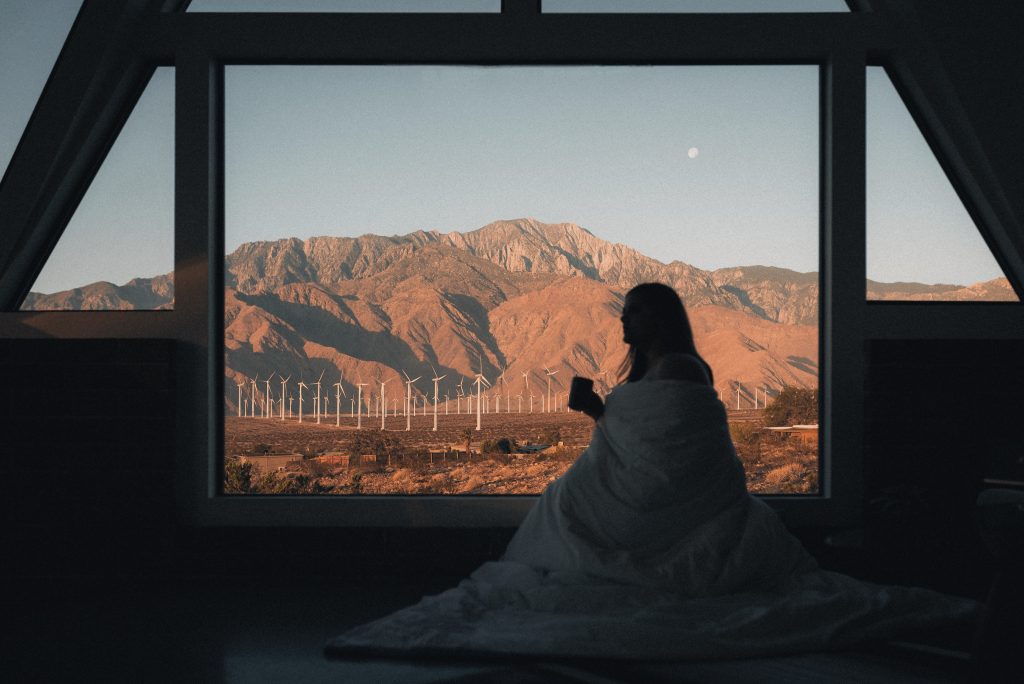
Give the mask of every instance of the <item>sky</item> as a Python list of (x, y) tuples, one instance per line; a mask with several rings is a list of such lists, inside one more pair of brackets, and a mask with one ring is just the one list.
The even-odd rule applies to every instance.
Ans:
[[(402, 234), (415, 230), (470, 231), (495, 220), (530, 216), (545, 222), (574, 222), (609, 241), (625, 243), (661, 261), (679, 260), (706, 269), (759, 263), (810, 272), (818, 269), (818, 76), (814, 66), (608, 67), (351, 67), (231, 66), (226, 74), (226, 244), (229, 251), (246, 241), (323, 235)], [(116, 284), (173, 270), (173, 67), (157, 71), (32, 290), (49, 293), (104, 279)], [(868, 72), (867, 161), (868, 277), (875, 280), (970, 283), (1002, 275), (882, 69)], [(5, 168), (79, 2), (0, 0), (0, 169)]]

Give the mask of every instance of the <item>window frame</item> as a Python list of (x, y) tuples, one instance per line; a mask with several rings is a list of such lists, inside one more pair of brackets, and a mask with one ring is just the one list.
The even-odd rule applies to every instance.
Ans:
[(820, 69), (820, 182), (819, 343), (821, 403), (820, 493), (816, 496), (764, 496), (794, 527), (850, 527), (862, 521), (865, 345), (868, 340), (1015, 337), (1024, 336), (1024, 306), (954, 303), (872, 303), (865, 300), (865, 190), (864, 167), (865, 66), (881, 62), (893, 65), (924, 125), (940, 159), (953, 160), (945, 166), (1019, 295), (1024, 271), (1024, 240), (961, 110), (947, 101), (931, 102), (925, 95), (950, 91), (919, 39), (875, 12), (834, 13), (629, 15), (541, 14), (537, 0), (504, 0), (501, 14), (283, 14), (149, 13), (141, 17), (125, 48), (150, 64), (176, 66), (175, 139), (175, 310), (167, 312), (11, 312), (0, 314), (0, 335), (5, 337), (164, 338), (176, 340), (177, 447), (176, 486), (180, 518), (191, 524), (223, 526), (368, 526), (497, 527), (518, 525), (536, 497), (309, 497), (227, 496), (220, 494), (223, 447), (223, 298), (224, 216), (223, 73), (227, 64), (678, 65), (725, 64), (817, 64)]

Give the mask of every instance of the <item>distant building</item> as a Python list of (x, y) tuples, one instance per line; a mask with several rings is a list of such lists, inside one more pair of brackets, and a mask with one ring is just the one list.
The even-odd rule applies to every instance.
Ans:
[(788, 437), (793, 434), (802, 444), (811, 445), (816, 445), (818, 442), (818, 434), (819, 426), (816, 424), (809, 424), (805, 425), (798, 425), (775, 427), (765, 427), (764, 431)]
[(252, 464), (253, 468), (263, 473), (282, 471), (289, 465), (296, 464), (302, 460), (302, 455), (295, 453), (270, 453), (272, 454), (242, 455), (239, 458), (241, 463), (248, 463)]
[(324, 464), (336, 466), (349, 467), (352, 459), (352, 455), (348, 453), (336, 452), (326, 452), (316, 457), (315, 460)]

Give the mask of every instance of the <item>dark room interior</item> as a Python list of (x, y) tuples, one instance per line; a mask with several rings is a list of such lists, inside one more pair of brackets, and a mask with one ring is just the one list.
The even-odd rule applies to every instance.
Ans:
[[(849, 14), (544, 15), (539, 0), (503, 0), (500, 14), (185, 14), (189, 0), (86, 0), (0, 184), (0, 410), (4, 432), (3, 610), (7, 626), (1, 666), (8, 681), (526, 681), (602, 682), (1019, 681), (1024, 677), (1024, 518), (1020, 501), (1024, 486), (1024, 309), (1019, 302), (864, 302), (864, 65), (885, 66), (1018, 297), (1024, 297), (1024, 59), (1019, 46), (1024, 9), (1010, 1), (852, 0)], [(979, 600), (985, 606), (970, 630), (919, 634), (849, 650), (746, 660), (667, 663), (449, 659), (434, 662), (326, 659), (323, 645), (335, 635), (448, 588), (506, 548), (523, 508), (441, 506), (439, 502), (360, 507), (359, 502), (266, 500), (236, 507), (217, 493), (219, 384), (217, 328), (224, 295), (209, 285), (220, 273), (210, 255), (223, 253), (223, 171), (220, 91), (225, 63), (550, 64), (821, 63), (823, 68), (821, 320), (826, 396), (823, 437), (837, 467), (824, 514), (791, 509), (783, 498), (774, 502), (783, 520), (823, 567), (873, 582), (917, 586)], [(175, 66), (175, 308), (171, 311), (20, 311), (22, 303), (156, 66)]]

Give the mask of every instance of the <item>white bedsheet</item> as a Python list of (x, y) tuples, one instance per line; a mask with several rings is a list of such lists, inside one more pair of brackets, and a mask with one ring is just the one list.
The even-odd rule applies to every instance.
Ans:
[(328, 643), (328, 654), (437, 655), (452, 652), (639, 659), (730, 658), (826, 649), (965, 618), (976, 609), (974, 602), (915, 588), (878, 586), (822, 570), (786, 530), (768, 506), (746, 492), (743, 471), (731, 444), (723, 406), (712, 389), (684, 381), (628, 383), (611, 394), (588, 449), (566, 473), (546, 489), (511, 541), (501, 560), (484, 564), (458, 586), (384, 618), (346, 632)]

